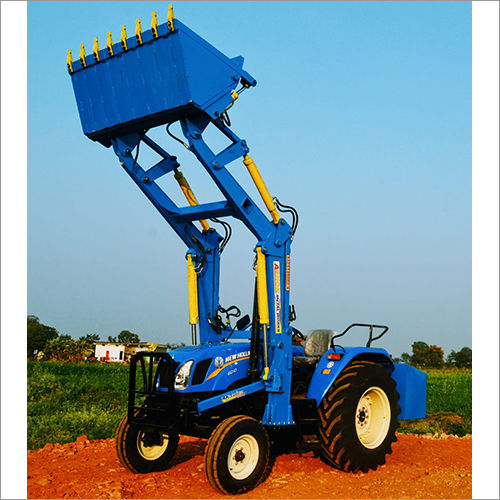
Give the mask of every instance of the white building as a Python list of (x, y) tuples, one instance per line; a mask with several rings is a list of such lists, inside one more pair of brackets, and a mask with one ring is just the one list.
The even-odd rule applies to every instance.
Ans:
[(123, 362), (125, 359), (125, 353), (126, 343), (114, 342), (95, 342), (95, 356), (96, 360), (100, 361)]
[(168, 345), (163, 345), (145, 342), (132, 343), (114, 342), (106, 342), (95, 342), (95, 358), (97, 361), (118, 362), (123, 362), (128, 360), (134, 354), (141, 351), (155, 351), (166, 352), (168, 348)]

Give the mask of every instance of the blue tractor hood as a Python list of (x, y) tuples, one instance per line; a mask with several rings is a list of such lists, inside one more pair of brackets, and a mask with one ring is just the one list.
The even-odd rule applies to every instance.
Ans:
[(194, 393), (209, 391), (224, 391), (239, 381), (247, 378), (250, 365), (249, 361), (250, 355), (250, 342), (237, 342), (233, 343), (209, 344), (182, 347), (169, 352), (174, 361), (179, 364), (177, 370), (186, 362), (193, 361), (188, 386), (183, 389), (175, 389), (180, 393)]

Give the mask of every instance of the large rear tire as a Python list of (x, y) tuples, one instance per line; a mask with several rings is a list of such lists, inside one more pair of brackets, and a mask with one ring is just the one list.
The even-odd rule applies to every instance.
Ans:
[(251, 490), (265, 479), (269, 461), (269, 441), (267, 433), (263, 426), (256, 420), (243, 414), (225, 419), (214, 431), (208, 442), (205, 457), (205, 465), (207, 478), (213, 488), (223, 493), (236, 494)]
[(386, 455), (392, 453), (391, 444), (397, 440), (395, 432), (399, 425), (397, 418), (400, 408), (397, 403), (399, 399), (395, 383), (388, 370), (376, 363), (358, 360), (345, 368), (329, 390), (319, 406), (321, 450), (322, 458), (330, 465), (339, 469), (352, 472), (373, 470), (385, 463)]
[(179, 438), (178, 434), (168, 433), (134, 424), (128, 423), (128, 416), (125, 416), (119, 425), (116, 437), (116, 448), (118, 457), (122, 465), (135, 473), (147, 473), (161, 471), (167, 469), (174, 455), (177, 448)]

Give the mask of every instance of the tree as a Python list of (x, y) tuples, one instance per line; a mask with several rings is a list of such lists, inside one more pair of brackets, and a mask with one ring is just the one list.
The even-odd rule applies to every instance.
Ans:
[(27, 354), (29, 358), (36, 352), (43, 350), (49, 341), (58, 337), (58, 331), (54, 328), (40, 323), (39, 318), (33, 315), (28, 315), (27, 320)]
[(136, 343), (140, 342), (140, 336), (127, 330), (122, 330), (118, 335), (118, 340), (119, 342), (130, 343)]
[(472, 349), (468, 347), (463, 347), (460, 351), (456, 352), (453, 349), (447, 358), (447, 363), (452, 364), (459, 368), (472, 368)]
[(117, 341), (116, 337), (108, 336), (108, 342), (117, 342)]
[(86, 334), (86, 335), (79, 338), (79, 340), (84, 340), (90, 342), (88, 343), (99, 342), (100, 340), (100, 335), (96, 333), (92, 334)]
[(426, 367), (441, 368), (444, 364), (444, 352), (442, 348), (436, 345), (429, 345), (421, 341), (417, 341), (412, 344), (412, 349), (411, 364), (414, 365)]
[(411, 364), (412, 362), (412, 358), (410, 354), (406, 352), (403, 352), (401, 356), (401, 362), (408, 364)]

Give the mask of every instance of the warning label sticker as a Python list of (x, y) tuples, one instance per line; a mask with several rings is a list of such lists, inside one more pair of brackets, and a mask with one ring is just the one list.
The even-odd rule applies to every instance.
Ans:
[(287, 255), (286, 258), (286, 291), (290, 291), (290, 255)]

